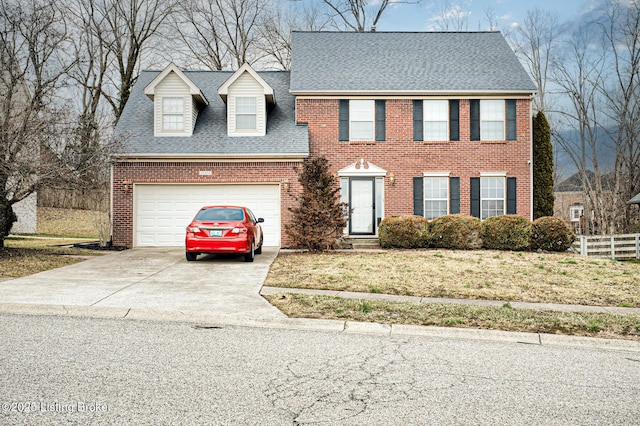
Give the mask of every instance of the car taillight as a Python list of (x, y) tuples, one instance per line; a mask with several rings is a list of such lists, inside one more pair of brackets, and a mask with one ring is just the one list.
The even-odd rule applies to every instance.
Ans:
[(195, 233), (199, 232), (201, 230), (197, 227), (189, 227), (187, 228), (188, 232)]
[(243, 227), (236, 227), (231, 230), (231, 233), (236, 234), (245, 233), (247, 232), (247, 228)]

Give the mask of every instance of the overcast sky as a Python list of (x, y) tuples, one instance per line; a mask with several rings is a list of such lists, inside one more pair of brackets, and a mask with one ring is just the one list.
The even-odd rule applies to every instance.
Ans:
[(425, 31), (438, 29), (437, 22), (433, 16), (442, 13), (445, 5), (449, 4), (448, 13), (466, 17), (469, 31), (488, 30), (485, 9), (491, 8), (498, 22), (499, 30), (507, 30), (516, 23), (522, 22), (528, 10), (535, 8), (551, 12), (556, 15), (560, 23), (565, 23), (577, 20), (584, 14), (590, 11), (599, 1), (595, 0), (464, 0), (423, 0), (418, 4), (399, 4), (386, 10), (378, 26), (377, 31)]

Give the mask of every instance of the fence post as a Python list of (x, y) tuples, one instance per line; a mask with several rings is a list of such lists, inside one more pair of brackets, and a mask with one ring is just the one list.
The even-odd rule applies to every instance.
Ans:
[(586, 237), (584, 236), (580, 236), (580, 254), (583, 256), (588, 256), (587, 248)]
[(635, 253), (636, 259), (640, 259), (640, 235), (636, 235), (635, 238)]
[(611, 257), (612, 260), (615, 260), (615, 240), (614, 235), (611, 235), (610, 239)]

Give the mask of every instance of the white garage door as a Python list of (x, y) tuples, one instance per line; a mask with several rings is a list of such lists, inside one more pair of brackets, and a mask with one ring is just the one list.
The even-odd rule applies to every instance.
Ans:
[(134, 245), (138, 247), (143, 246), (184, 246), (185, 229), (200, 208), (206, 205), (242, 205), (252, 210), (256, 217), (264, 218), (265, 222), (261, 224), (264, 232), (264, 246), (278, 246), (280, 242), (280, 209), (279, 186), (259, 184), (254, 185), (244, 184), (240, 185), (180, 184), (136, 184), (134, 190)]

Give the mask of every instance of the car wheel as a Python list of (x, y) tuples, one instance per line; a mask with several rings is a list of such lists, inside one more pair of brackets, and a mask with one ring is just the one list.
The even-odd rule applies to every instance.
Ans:
[(255, 251), (255, 254), (262, 254), (263, 239), (261, 238), (259, 246)]
[(197, 257), (198, 253), (189, 252), (185, 252), (187, 262), (188, 261), (195, 261)]
[(253, 262), (255, 257), (255, 242), (252, 242), (250, 252), (244, 255), (244, 261), (247, 262)]

